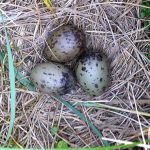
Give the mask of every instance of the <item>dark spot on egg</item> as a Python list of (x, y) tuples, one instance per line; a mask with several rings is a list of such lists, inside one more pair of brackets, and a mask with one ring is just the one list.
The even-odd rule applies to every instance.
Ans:
[(38, 85), (38, 82), (36, 82), (34, 83)]
[(65, 85), (66, 81), (66, 79), (65, 78), (61, 78), (60, 81), (61, 85)]
[(92, 74), (90, 74), (90, 77), (92, 77)]
[(68, 35), (69, 32), (68, 31), (64, 31), (63, 34), (65, 37), (69, 37), (69, 33)]
[(81, 70), (84, 71), (86, 70), (86, 67), (82, 67)]
[(67, 54), (68, 54), (68, 53), (64, 51), (61, 53)]
[(90, 62), (89, 60), (88, 65), (91, 65), (91, 61)]
[(75, 39), (73, 40), (77, 41), (79, 36), (77, 32), (74, 32), (74, 37)]
[(42, 73), (45, 75), (47, 75), (47, 73), (45, 72)]
[(98, 67), (98, 63), (96, 63), (96, 67)]
[(80, 73), (81, 76), (84, 76), (82, 75), (84, 74)]
[(41, 88), (45, 88), (46, 87), (42, 84), (41, 83)]
[(56, 79), (52, 80), (56, 83), (57, 83), (57, 80)]
[(104, 70), (103, 66), (102, 68), (101, 66), (101, 70)]
[(84, 84), (85, 85), (86, 85), (85, 81)]
[(69, 78), (69, 74), (64, 72), (62, 72), (62, 76), (67, 79)]
[(98, 88), (98, 84), (95, 84), (95, 88)]
[(65, 93), (69, 92), (70, 88), (71, 88), (72, 84), (69, 83), (73, 81), (70, 80), (72, 80), (69, 75), (68, 73), (62, 72), (62, 76), (63, 76), (61, 80), (60, 79), (61, 85), (61, 90)]
[(67, 40), (70, 42), (73, 40), (70, 38)]
[(41, 80), (42, 83), (45, 83), (45, 80)]
[(101, 77), (99, 81), (102, 82), (103, 81), (103, 77), (102, 79)]
[(47, 74), (50, 76), (53, 74), (49, 73)]

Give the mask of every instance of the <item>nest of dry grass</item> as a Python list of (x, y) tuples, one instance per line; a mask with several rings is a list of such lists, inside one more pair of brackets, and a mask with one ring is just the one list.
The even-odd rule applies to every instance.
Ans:
[[(28, 72), (38, 63), (46, 61), (42, 55), (42, 49), (44, 42), (44, 38), (54, 29), (60, 25), (66, 23), (71, 23), (77, 26), (84, 31), (86, 38), (87, 48), (91, 47), (105, 53), (111, 61), (112, 79), (112, 85), (104, 94), (99, 97), (92, 98), (86, 95), (79, 86), (73, 93), (62, 96), (88, 118), (102, 133), (105, 138), (123, 140), (131, 140), (129, 141), (142, 140), (148, 137), (148, 133), (144, 131), (150, 126), (150, 120), (148, 116), (138, 112), (145, 112), (145, 114), (150, 111), (150, 63), (145, 55), (147, 51), (148, 39), (147, 35), (144, 33), (144, 29), (141, 25), (142, 20), (139, 19), (139, 0), (128, 0), (111, 1), (93, 0), (89, 1), (79, 0), (52, 0), (53, 8), (50, 12), (44, 4), (42, 0), (2, 0), (0, 3), (0, 11), (6, 16), (5, 23), (8, 29), (10, 42), (11, 43), (15, 67), (27, 78), (29, 78)], [(53, 147), (59, 139), (64, 139), (68, 143), (70, 147), (85, 147), (102, 146), (101, 142), (86, 124), (68, 108), (58, 101), (54, 100), (51, 96), (41, 94), (37, 92), (33, 92), (28, 90), (16, 80), (17, 97), (15, 125), (13, 131), (12, 136), (22, 147), (45, 148)], [(10, 116), (9, 103), (9, 96), (8, 71), (1, 72), (1, 77), (0, 118), (0, 145), (3, 145), (8, 130), (9, 124), (8, 120)], [(76, 104), (83, 101), (94, 103), (104, 103), (111, 108), (116, 107), (121, 110), (101, 108), (97, 106), (90, 107)], [(2, 22), (0, 22), (0, 33), (1, 31), (0, 42), (2, 50), (6, 54), (5, 41), (2, 29)], [(50, 131), (52, 127), (59, 127), (58, 135), (52, 135)], [(115, 142), (110, 142), (110, 144), (115, 144)]]

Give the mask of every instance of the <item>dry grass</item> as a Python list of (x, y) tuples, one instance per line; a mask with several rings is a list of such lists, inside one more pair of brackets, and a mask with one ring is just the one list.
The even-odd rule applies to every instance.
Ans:
[[(55, 28), (64, 23), (70, 22), (76, 25), (84, 31), (87, 39), (86, 46), (91, 47), (95, 50), (106, 53), (111, 62), (112, 78), (112, 84), (108, 91), (99, 97), (91, 98), (84, 93), (79, 87), (74, 92), (63, 97), (70, 102), (88, 118), (102, 133), (104, 137), (116, 140), (143, 140), (148, 137), (148, 130), (150, 123), (149, 117), (139, 114), (138, 111), (150, 113), (150, 64), (145, 55), (147, 50), (148, 38), (141, 26), (141, 21), (138, 16), (139, 6), (139, 0), (119, 0), (118, 2), (112, 1), (92, 0), (88, 1), (82, 0), (52, 0), (53, 6), (52, 12), (48, 10), (41, 0), (1, 0), (0, 5), (0, 9), (4, 15), (6, 15), (5, 22), (9, 32), (9, 36), (12, 47), (14, 61), (17, 68), (22, 72), (25, 77), (30, 78), (26, 71), (30, 72), (30, 69), (38, 63), (45, 61), (42, 55), (42, 49), (44, 42), (44, 38)], [(63, 139), (68, 143), (70, 147), (83, 147), (100, 146), (101, 143), (86, 124), (61, 103), (53, 99), (49, 96), (29, 91), (22, 87), (18, 81), (16, 81), (17, 91), (17, 99), (15, 124), (12, 136), (18, 144), (24, 147), (45, 148), (53, 147), (59, 139)], [(1, 77), (0, 116), (0, 146), (4, 143), (9, 123), (8, 121), (10, 113), (8, 100), (9, 96), (8, 71), (1, 71)], [(83, 101), (87, 101), (100, 103), (104, 103), (109, 106), (119, 107), (120, 111), (110, 109), (95, 107), (80, 106), (75, 104)], [(2, 22), (0, 22), (0, 44), (4, 52), (6, 52), (5, 47), (4, 36), (2, 30)], [(57, 135), (52, 135), (50, 131), (51, 127), (55, 127), (58, 126), (59, 130)], [(128, 110), (134, 110), (135, 113), (123, 111), (121, 109)], [(116, 142), (109, 142), (113, 144)]]

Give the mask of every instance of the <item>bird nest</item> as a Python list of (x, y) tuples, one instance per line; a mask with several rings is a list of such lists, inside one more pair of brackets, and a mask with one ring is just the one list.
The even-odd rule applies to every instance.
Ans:
[[(80, 0), (52, 0), (52, 5), (49, 10), (42, 0), (2, 0), (0, 3), (0, 9), (4, 17), (4, 22), (9, 34), (10, 43), (13, 55), (14, 65), (22, 74), (26, 78), (30, 80), (30, 70), (38, 63), (47, 61), (42, 55), (45, 39), (52, 31), (63, 24), (70, 23), (76, 26), (83, 31), (86, 37), (86, 45), (87, 49), (97, 50), (101, 53), (105, 53), (110, 61), (111, 71), (111, 85), (104, 94), (98, 97), (90, 97), (79, 86), (71, 93), (61, 96), (68, 102), (79, 111), (101, 132), (103, 137), (111, 144), (116, 144), (116, 139), (122, 141), (131, 141), (142, 140), (148, 137), (148, 129), (150, 122), (148, 111), (150, 111), (150, 63), (146, 56), (148, 45), (148, 36), (146, 35), (142, 26), (142, 21), (139, 17), (139, 1), (131, 0), (130, 1), (124, 0), (114, 1), (92, 0), (88, 1)], [(102, 146), (101, 140), (97, 136), (90, 128), (80, 117), (58, 100), (50, 95), (43, 94), (37, 91), (30, 91), (16, 79), (16, 116), (13, 130), (11, 137), (20, 147), (41, 148), (45, 148), (54, 147), (59, 140), (64, 140), (71, 147), (89, 147)], [(3, 145), (8, 131), (10, 112), (10, 104), (9, 100), (10, 92), (8, 76), (8, 70), (5, 68), (1, 70), (1, 77), (0, 120), (0, 145)], [(0, 20), (0, 25), (1, 38), (0, 36), (1, 51), (6, 52), (2, 20)], [(52, 129), (58, 129), (54, 135)]]

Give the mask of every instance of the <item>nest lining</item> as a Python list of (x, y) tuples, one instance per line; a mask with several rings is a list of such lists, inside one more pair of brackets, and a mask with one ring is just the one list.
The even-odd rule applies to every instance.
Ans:
[[(75, 1), (71, 0), (57, 1), (52, 1), (54, 7), (51, 12), (47, 9), (42, 0), (41, 1), (23, 0), (25, 1), (15, 0), (8, 1), (2, 0), (1, 5), (1, 9), (3, 14), (10, 16), (11, 20), (6, 19), (5, 23), (8, 29), (10, 42), (12, 44), (12, 48), (14, 63), (17, 68), (26, 78), (30, 79), (28, 72), (38, 63), (46, 61), (42, 55), (42, 49), (44, 46), (44, 39), (50, 34), (52, 30), (65, 23), (71, 23), (83, 30), (86, 36), (86, 47), (105, 53), (111, 62), (112, 78), (112, 85), (103, 95), (93, 98), (89, 97), (79, 86), (73, 93), (62, 96), (73, 105), (87, 117), (102, 133), (104, 137), (123, 140), (141, 140), (142, 136), (133, 136), (141, 133), (140, 128), (141, 123), (143, 130), (149, 126), (150, 122), (149, 118), (143, 115), (141, 116), (139, 121), (136, 113), (106, 109), (106, 108), (80, 106), (75, 104), (78, 102), (87, 101), (93, 103), (104, 103), (109, 106), (117, 107), (123, 110), (133, 110), (138, 109), (138, 111), (149, 112), (150, 96), (150, 67), (149, 62), (145, 55), (147, 50), (148, 38), (141, 25), (141, 21), (138, 16), (139, 6), (139, 1), (131, 0), (130, 2), (121, 0), (118, 2), (104, 2), (101, 0), (83, 1), (79, 0)], [(42, 148), (53, 147), (60, 139), (64, 139), (68, 143), (70, 147), (83, 147), (100, 146), (101, 142), (88, 126), (67, 108), (62, 104), (51, 97), (47, 95), (43, 95), (37, 92), (29, 91), (24, 87), (16, 80), (17, 94), (16, 117), (15, 124), (12, 136), (21, 146), (25, 147)], [(1, 136), (0, 145), (4, 143), (9, 124), (8, 120), (9, 116), (9, 95), (8, 72), (6, 69), (2, 74), (1, 88), (0, 115), (0, 134)], [(6, 53), (3, 30), (1, 25), (0, 30), (1, 34), (0, 38), (0, 42), (3, 52)], [(57, 135), (51, 135), (50, 129), (56, 126), (60, 127)]]

